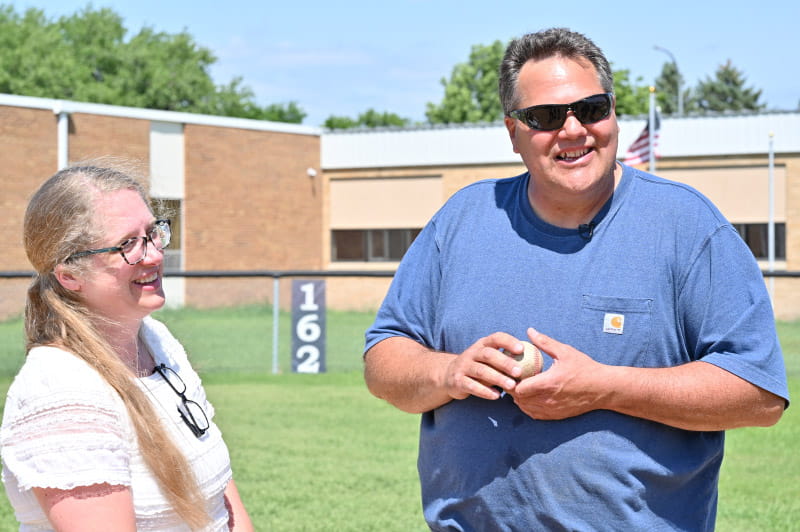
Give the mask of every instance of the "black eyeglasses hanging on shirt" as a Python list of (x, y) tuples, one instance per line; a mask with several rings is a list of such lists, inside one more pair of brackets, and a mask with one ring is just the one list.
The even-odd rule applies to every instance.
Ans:
[(170, 387), (181, 399), (181, 405), (177, 407), (179, 413), (183, 421), (197, 438), (201, 438), (209, 428), (209, 421), (202, 407), (196, 402), (190, 399), (185, 396), (186, 388), (186, 384), (174, 370), (162, 363), (153, 368), (167, 383)]

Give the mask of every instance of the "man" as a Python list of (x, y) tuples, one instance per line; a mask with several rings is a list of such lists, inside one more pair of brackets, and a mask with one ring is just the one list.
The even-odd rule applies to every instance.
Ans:
[[(688, 187), (623, 166), (615, 160), (618, 141), (611, 68), (600, 50), (587, 37), (562, 28), (524, 36), (509, 45), (501, 67), (500, 92), (508, 134), (529, 171), (517, 177), (474, 183), (453, 196), (422, 231), (405, 256), (373, 326), (366, 334), (365, 379), (371, 392), (407, 412), (422, 413), (418, 464), (425, 517), (432, 530), (713, 530), (725, 429), (747, 426), (776, 424), (788, 403), (786, 376), (769, 299), (756, 261), (736, 232), (707, 199)], [(502, 351), (521, 354), (524, 335), (547, 355), (543, 373), (517, 381), (522, 368)]]

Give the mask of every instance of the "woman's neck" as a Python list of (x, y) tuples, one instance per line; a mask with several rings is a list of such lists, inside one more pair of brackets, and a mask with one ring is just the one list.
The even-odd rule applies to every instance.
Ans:
[(152, 373), (153, 364), (153, 359), (139, 334), (139, 330), (141, 326), (141, 321), (129, 324), (109, 324), (105, 327), (101, 327), (101, 331), (120, 360), (137, 376), (143, 376)]

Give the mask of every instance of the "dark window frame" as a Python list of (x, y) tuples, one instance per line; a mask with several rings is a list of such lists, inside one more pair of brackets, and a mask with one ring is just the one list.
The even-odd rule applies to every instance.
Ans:
[(391, 229), (347, 229), (331, 231), (331, 262), (399, 262), (421, 230), (417, 228), (393, 228)]
[[(768, 260), (768, 223), (733, 223), (733, 226), (748, 246), (757, 260)], [(786, 226), (784, 222), (777, 222), (774, 224), (775, 228), (774, 240), (775, 260), (785, 260), (786, 256)]]

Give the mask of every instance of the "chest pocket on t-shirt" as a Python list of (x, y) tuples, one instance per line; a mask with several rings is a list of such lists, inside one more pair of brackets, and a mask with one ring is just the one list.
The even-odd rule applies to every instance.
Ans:
[(582, 329), (579, 334), (582, 340), (582, 350), (599, 362), (617, 365), (646, 365), (644, 361), (651, 341), (651, 332), (653, 300), (645, 298), (624, 298), (584, 294), (582, 297), (580, 325)]

